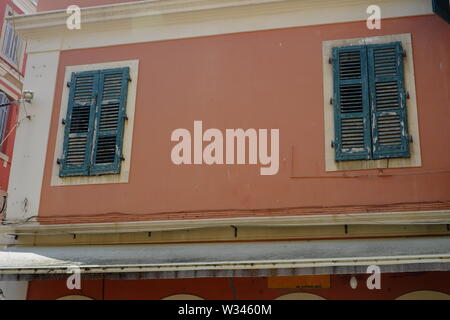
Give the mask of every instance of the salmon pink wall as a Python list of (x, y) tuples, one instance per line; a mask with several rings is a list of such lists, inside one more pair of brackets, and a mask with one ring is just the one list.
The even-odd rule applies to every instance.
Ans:
[(103, 5), (130, 2), (134, 2), (137, 0), (75, 0), (77, 1), (71, 0), (39, 0), (37, 10), (39, 12), (55, 10), (61, 9), (65, 9), (74, 4), (80, 7), (90, 7)]
[[(371, 31), (361, 22), (284, 29), (89, 49), (66, 51), (61, 53), (39, 216), (45, 223), (58, 223), (57, 218), (69, 218), (75, 221), (99, 221), (149, 219), (173, 219), (214, 217), (215, 210), (226, 210), (224, 216), (254, 215), (253, 209), (305, 207), (321, 211), (329, 207), (379, 205), (409, 203), (450, 202), (450, 132), (449, 128), (450, 110), (450, 41), (450, 30), (447, 23), (433, 15), (383, 20), (383, 29)], [(362, 171), (360, 177), (348, 178), (325, 172), (322, 60), (322, 41), (403, 33), (412, 33), (420, 136), (422, 153), (422, 168), (387, 169), (388, 176), (378, 177), (379, 170)], [(128, 184), (54, 187), (50, 183), (64, 74), (65, 66), (99, 63), (139, 58), (140, 63), (130, 180)], [(205, 128), (269, 128), (280, 128), (280, 173), (274, 176), (259, 176), (259, 166), (174, 166), (170, 157), (173, 144), (170, 140), (172, 131), (178, 128), (192, 129), (194, 120), (202, 120)], [(238, 210), (251, 210), (242, 215)], [(188, 215), (186, 211), (199, 212)], [(261, 211), (263, 215), (272, 213)]]

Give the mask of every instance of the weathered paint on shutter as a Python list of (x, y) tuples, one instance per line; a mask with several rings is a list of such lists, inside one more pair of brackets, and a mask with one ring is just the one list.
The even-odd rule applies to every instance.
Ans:
[(368, 47), (370, 88), (372, 120), (372, 137), (373, 159), (391, 158), (409, 157), (409, 138), (407, 122), (406, 103), (406, 93), (404, 88), (403, 71), (403, 50), (400, 42), (380, 45), (372, 45)]
[(117, 174), (120, 173), (121, 164), (123, 156), (122, 151), (124, 128), (126, 117), (126, 104), (128, 88), (129, 74), (129, 67), (117, 69), (103, 70), (100, 74), (99, 97), (97, 109), (96, 118), (94, 141), (91, 170), (91, 175)]
[(333, 99), (335, 122), (335, 138), (334, 145), (336, 154), (335, 161), (371, 159), (370, 113), (369, 100), (369, 87), (367, 73), (367, 51), (365, 46), (352, 46), (350, 47), (333, 48), (334, 99)]
[(67, 117), (65, 120), (66, 125), (65, 134), (63, 156), (60, 160), (61, 167), (60, 172), (60, 177), (89, 175), (89, 169), (92, 146), (92, 139), (94, 124), (99, 75), (98, 71), (87, 72), (73, 73), (70, 84), (70, 93)]

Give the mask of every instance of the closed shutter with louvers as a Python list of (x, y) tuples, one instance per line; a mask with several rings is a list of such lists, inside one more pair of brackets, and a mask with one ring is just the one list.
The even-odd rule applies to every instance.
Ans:
[[(6, 133), (6, 129), (8, 122), (8, 114), (9, 106), (2, 106), (4, 107), (0, 107), (0, 152), (2, 152), (4, 148), (3, 147), (3, 141), (6, 137), (5, 138)], [(4, 92), (0, 91), (0, 105), (6, 104), (10, 102), (7, 96)]]
[(373, 159), (409, 157), (409, 138), (407, 125), (406, 108), (406, 93), (404, 89), (403, 78), (403, 50), (400, 42), (381, 45), (372, 45), (368, 47), (369, 71), (371, 104), (372, 120), (372, 145)]
[(100, 76), (100, 83), (99, 87), (100, 91), (96, 117), (96, 127), (94, 139), (95, 143), (92, 159), (91, 174), (95, 175), (104, 174), (116, 174), (120, 173), (121, 164), (123, 156), (122, 153), (122, 145), (124, 125), (126, 118), (126, 104), (129, 76), (129, 68), (121, 68), (101, 71)]
[(371, 159), (370, 117), (369, 98), (369, 87), (367, 73), (367, 49), (363, 46), (333, 48), (334, 94), (333, 100), (335, 115), (335, 139), (336, 161)]
[(73, 73), (70, 85), (70, 93), (68, 111), (66, 122), (63, 156), (59, 161), (61, 165), (60, 177), (73, 176), (119, 174), (123, 158), (122, 151), (124, 128), (129, 76), (129, 68), (124, 68)]
[(99, 73), (94, 71), (92, 72), (73, 73), (70, 85), (70, 93), (67, 117), (65, 121), (66, 124), (63, 157), (60, 161), (61, 163), (60, 177), (70, 176), (89, 175), (89, 169), (92, 145), (92, 139), (98, 90), (98, 83)]

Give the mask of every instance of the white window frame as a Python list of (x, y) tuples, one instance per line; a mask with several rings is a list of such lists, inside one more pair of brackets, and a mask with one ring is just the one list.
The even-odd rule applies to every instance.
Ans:
[[(20, 71), (22, 67), (25, 49), (25, 43), (19, 36), (16, 50), (17, 57), (17, 61), (15, 61), (4, 52), (4, 46), (5, 42), (7, 26), (9, 23), (6, 18), (17, 15), (11, 6), (6, 6), (4, 21), (2, 28), (0, 43), (0, 56), (7, 61), (13, 66), (17, 68)], [(14, 30), (14, 25), (12, 25), (14, 35), (18, 34)]]
[[(134, 124), (137, 89), (139, 66), (139, 60), (129, 60), (125, 61), (119, 61), (103, 63), (84, 65), (66, 66), (59, 112), (58, 128), (55, 148), (55, 152), (53, 156), (51, 186), (87, 185), (100, 184), (128, 183), (131, 165), (132, 141)], [(60, 166), (56, 161), (61, 157), (63, 150), (65, 131), (65, 127), (62, 123), (67, 114), (70, 89), (66, 84), (70, 81), (72, 73), (77, 72), (130, 67), (130, 76), (132, 80), (129, 84), (126, 111), (128, 119), (125, 123), (123, 141), (123, 154), (125, 159), (122, 163), (120, 174), (97, 176), (86, 176), (66, 177), (62, 178), (59, 176)]]

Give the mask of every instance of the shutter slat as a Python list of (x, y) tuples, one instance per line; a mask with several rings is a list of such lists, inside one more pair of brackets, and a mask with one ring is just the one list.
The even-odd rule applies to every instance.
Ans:
[(336, 161), (369, 159), (371, 157), (370, 140), (370, 119), (368, 98), (367, 59), (366, 48), (361, 46), (353, 46), (355, 47), (333, 48), (334, 87), (335, 134)]
[(405, 93), (403, 81), (403, 50), (400, 42), (380, 45), (371, 45), (368, 49), (370, 86), (372, 121), (372, 150), (374, 159), (406, 157), (409, 157), (409, 138), (407, 126)]

